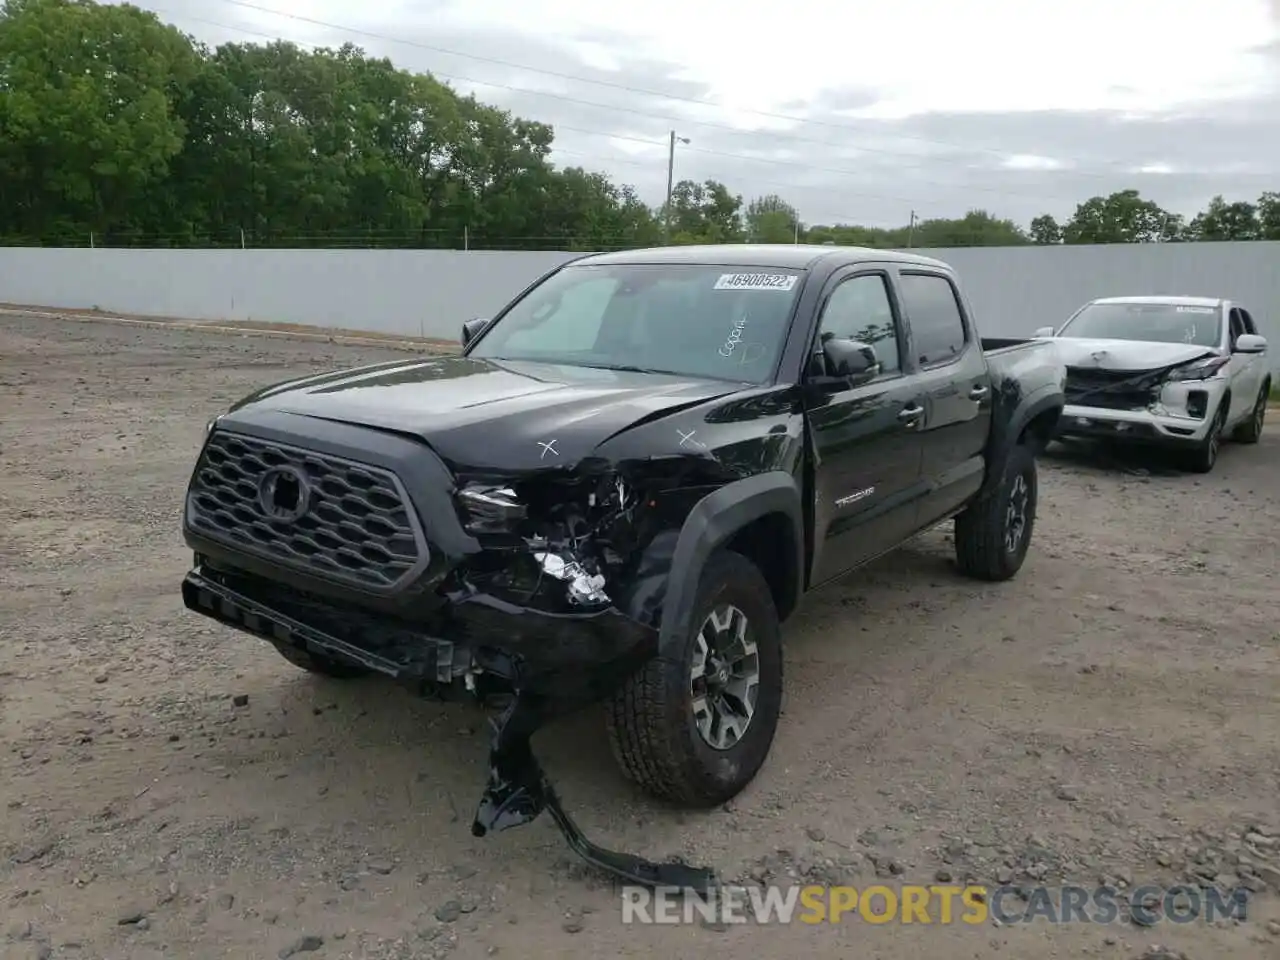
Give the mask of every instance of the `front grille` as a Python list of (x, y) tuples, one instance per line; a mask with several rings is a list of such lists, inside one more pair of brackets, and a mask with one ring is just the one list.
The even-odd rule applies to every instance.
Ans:
[[(389, 471), (340, 458), (217, 429), (210, 436), (193, 475), (187, 498), (188, 523), (194, 531), (238, 550), (332, 580), (382, 593), (394, 589), (427, 563), (428, 552), (424, 537), (399, 480)], [(273, 500), (273, 484), (281, 490)]]
[(1108, 409), (1123, 410), (1144, 409), (1153, 402), (1158, 384), (1158, 375), (1144, 371), (1116, 371), (1068, 367), (1064, 390), (1066, 404)]

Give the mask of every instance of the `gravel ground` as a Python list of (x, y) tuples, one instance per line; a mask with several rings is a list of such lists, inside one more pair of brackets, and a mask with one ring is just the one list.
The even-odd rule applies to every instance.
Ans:
[(617, 892), (570, 856), (550, 820), (477, 841), (467, 829), (483, 778), (487, 735), (479, 709), (421, 702), (378, 680), (343, 685), (306, 676), (262, 644), (185, 612), (177, 588), (190, 557), (178, 534), (179, 502), (207, 419), (250, 388), (290, 376), (403, 354), (309, 342), (0, 315), (0, 956), (25, 957), (341, 958), (701, 956), (723, 951), (832, 958), (1152, 956), (1155, 943), (1197, 960), (1280, 956), (1280, 653), (1275, 600), (1280, 559), (1280, 438), (1225, 449), (1216, 473), (1202, 477), (1054, 449), (1043, 462), (1041, 515), (1029, 561), (1016, 581), (989, 587), (953, 573), (948, 530), (938, 531), (811, 597), (787, 629), (788, 702), (771, 759), (753, 786), (725, 809), (700, 815), (668, 810), (635, 793), (614, 769), (598, 716), (576, 718), (541, 732), (537, 744), (571, 811), (592, 837), (618, 849), (706, 862), (729, 877), (931, 883), (940, 878), (1033, 884), (1243, 883), (1254, 889), (1247, 920), (1156, 924), (903, 925), (623, 927)]

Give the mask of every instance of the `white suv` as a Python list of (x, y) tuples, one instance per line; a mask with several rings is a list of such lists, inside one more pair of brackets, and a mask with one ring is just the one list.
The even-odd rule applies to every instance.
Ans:
[(1199, 472), (1212, 471), (1223, 437), (1255, 443), (1261, 435), (1271, 382), (1266, 345), (1247, 309), (1231, 300), (1180, 296), (1134, 296), (1096, 299), (1083, 306), (1055, 332), (1050, 326), (1037, 331), (1037, 337), (1053, 338), (1067, 367), (1066, 406), (1056, 434), (1061, 437), (1091, 437), (1185, 449), (1189, 467)]

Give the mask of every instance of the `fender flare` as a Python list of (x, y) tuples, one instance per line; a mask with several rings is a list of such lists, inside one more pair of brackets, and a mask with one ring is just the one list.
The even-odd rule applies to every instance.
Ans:
[(794, 587), (798, 599), (802, 590), (804, 566), (803, 513), (800, 492), (794, 477), (789, 472), (774, 470), (731, 482), (702, 498), (690, 512), (680, 530), (670, 568), (659, 633), (658, 656), (663, 659), (679, 649), (687, 633), (701, 573), (713, 551), (750, 523), (771, 513), (781, 513), (791, 521), (794, 533), (793, 542), (785, 547), (794, 551)]
[(1019, 437), (1030, 422), (1043, 413), (1056, 407), (1060, 413), (1064, 406), (1064, 396), (1057, 384), (1049, 384), (1021, 399), (1012, 412), (1004, 427), (993, 433), (993, 442), (989, 450), (987, 474), (979, 495), (986, 495), (999, 483), (1002, 473), (998, 467), (1002, 464)]

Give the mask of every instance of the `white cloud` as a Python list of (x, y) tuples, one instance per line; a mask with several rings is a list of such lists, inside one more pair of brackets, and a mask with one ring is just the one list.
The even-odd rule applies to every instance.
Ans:
[(1057, 170), (1063, 167), (1062, 162), (1054, 158), (1028, 154), (1015, 154), (1008, 157), (1003, 164), (1006, 168), (1016, 170)]
[[(1168, 0), (985, 0), (970, 4), (942, 0), (901, 0), (895, 3), (857, 4), (842, 0), (791, 0), (782, 6), (758, 6), (725, 0), (646, 0), (622, 4), (585, 0), (450, 0), (435, 16), (442, 25), (483, 30), (496, 24), (546, 38), (587, 38), (602, 31), (627, 33), (633, 52), (687, 66), (689, 76), (707, 83), (714, 98), (728, 108), (776, 110), (783, 102), (805, 99), (820, 89), (851, 85), (880, 89), (885, 98), (876, 113), (903, 115), (928, 111), (994, 111), (1060, 109), (1157, 109), (1193, 100), (1233, 95), (1263, 83), (1263, 67), (1244, 53), (1272, 30), (1267, 4), (1255, 0), (1217, 0), (1213, 3), (1172, 3)], [(376, 16), (387, 25), (402, 21), (413, 5), (402, 3)], [(291, 8), (338, 7), (322, 0), (292, 0)]]

